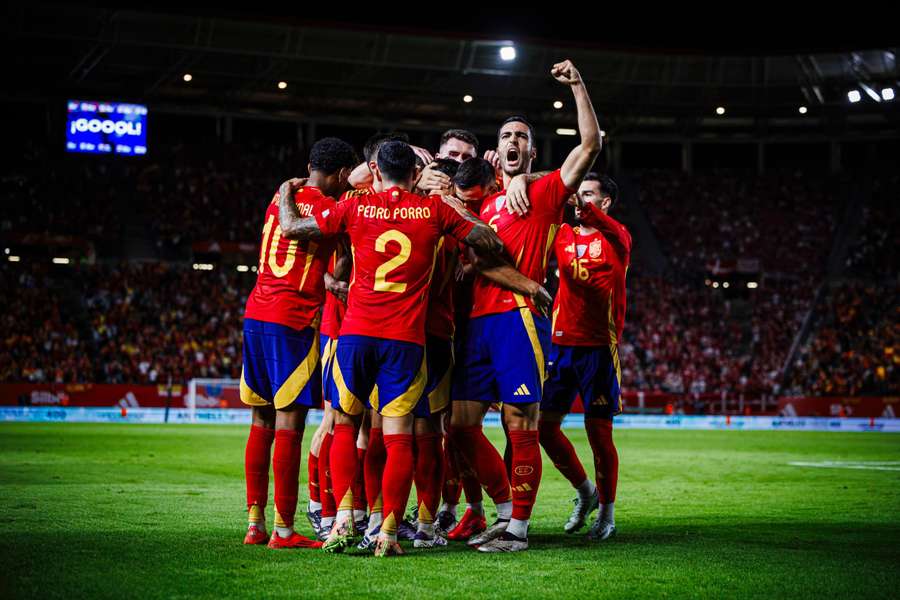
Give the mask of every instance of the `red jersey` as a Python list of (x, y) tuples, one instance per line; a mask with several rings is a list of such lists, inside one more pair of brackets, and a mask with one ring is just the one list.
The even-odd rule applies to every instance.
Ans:
[(588, 205), (584, 211), (584, 223), (598, 231), (585, 235), (580, 228), (563, 225), (555, 241), (555, 251), (559, 266), (560, 282), (553, 309), (552, 341), (556, 344), (571, 346), (598, 346), (618, 343), (623, 331), (626, 307), (626, 277), (632, 242), (630, 234), (624, 226), (592, 205)]
[(341, 335), (359, 335), (425, 344), (425, 320), (429, 288), (436, 258), (445, 234), (463, 240), (475, 226), (438, 196), (423, 197), (394, 187), (377, 194), (352, 198), (316, 215), (316, 222), (325, 236), (346, 232), (349, 236), (354, 265), (348, 298), (348, 306), (341, 328)]
[[(346, 305), (339, 300), (333, 294), (327, 293), (323, 309), (320, 333), (335, 339), (339, 336), (341, 324), (346, 310)], [(349, 190), (342, 195), (338, 201), (341, 202), (356, 196), (374, 194), (375, 190), (371, 187), (362, 188)], [(340, 250), (338, 246), (329, 261), (328, 272), (333, 274), (335, 262), (339, 256)]]
[[(248, 298), (244, 314), (245, 318), (281, 324), (298, 330), (317, 325), (320, 308), (325, 300), (324, 273), (334, 246), (334, 241), (305, 241), (289, 240), (283, 237), (279, 221), (279, 194), (276, 193), (266, 212), (261, 244), (257, 280), (254, 288)], [(335, 206), (335, 201), (323, 195), (317, 187), (306, 186), (296, 190), (295, 201), (300, 212), (303, 216), (310, 216)]]
[(443, 339), (452, 339), (455, 332), (455, 317), (454, 312), (456, 268), (459, 263), (459, 249), (457, 240), (446, 235), (442, 240), (441, 247), (436, 258), (427, 311), (426, 322), (426, 333)]
[[(508, 212), (505, 207), (505, 190), (489, 197), (483, 203), (480, 216), (483, 221), (495, 229), (515, 267), (524, 275), (539, 283), (544, 283), (548, 258), (556, 232), (561, 224), (566, 201), (573, 192), (561, 180), (560, 171), (556, 170), (533, 182), (528, 187), (527, 193), (532, 207), (524, 217)], [(504, 312), (525, 306), (529, 307), (535, 314), (540, 314), (530, 300), (478, 275), (475, 281), (472, 317)]]

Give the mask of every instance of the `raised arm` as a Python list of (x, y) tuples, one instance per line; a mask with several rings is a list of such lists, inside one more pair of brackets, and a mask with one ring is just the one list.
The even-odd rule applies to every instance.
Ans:
[(282, 183), (279, 189), (279, 221), (283, 236), (288, 239), (295, 240), (317, 239), (323, 236), (314, 217), (303, 217), (294, 201), (295, 192), (302, 186), (302, 180), (295, 178)]
[(571, 151), (560, 169), (561, 178), (566, 187), (573, 189), (577, 188), (599, 154), (602, 146), (602, 140), (595, 112), (583, 81), (578, 71), (570, 60), (566, 60), (553, 66), (551, 73), (556, 80), (571, 87), (576, 103), (580, 144)]

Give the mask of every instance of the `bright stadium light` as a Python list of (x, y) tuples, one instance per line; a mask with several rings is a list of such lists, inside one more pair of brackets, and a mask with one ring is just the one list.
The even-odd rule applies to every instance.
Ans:
[(805, 106), (800, 106), (798, 110), (800, 114), (806, 114), (808, 111), (807, 107)]
[(719, 287), (719, 283), (717, 282), (713, 282), (712, 285), (713, 288), (717, 288)]
[(704, 283), (705, 283), (706, 286), (710, 286), (711, 285), (711, 281), (710, 279), (706, 279)]
[(8, 258), (9, 262), (20, 262), (20, 257), (15, 255), (9, 255)]
[(563, 102), (559, 100), (557, 100), (553, 102), (553, 107), (558, 110), (559, 108), (560, 110), (563, 106)]
[(574, 129), (570, 128), (556, 128), (556, 134), (562, 136), (575, 136), (578, 132)]
[(193, 269), (196, 270), (206, 271), (213, 270), (214, 266), (213, 264), (207, 263), (194, 263), (193, 265)]
[(252, 272), (256, 273), (258, 270), (257, 266), (252, 266), (251, 269)]
[(4, 253), (8, 255), (10, 254), (10, 248), (5, 248), (5, 249)]
[(278, 88), (282, 90), (286, 89), (287, 87), (287, 82), (283, 81), (279, 81), (277, 85)]
[(860, 86), (871, 99), (875, 101), (880, 103), (882, 101), (881, 97), (877, 91), (870, 86), (865, 83), (859, 83)]
[(53, 264), (66, 265), (70, 263), (70, 259), (69, 258), (61, 257), (55, 257), (51, 260)]
[(716, 108), (716, 114), (721, 116), (725, 114), (725, 108), (721, 106), (720, 106)]
[(858, 103), (861, 99), (861, 93), (857, 90), (850, 90), (847, 94), (848, 100), (852, 103)]
[(514, 46), (504, 46), (500, 48), (499, 52), (501, 60), (507, 61), (511, 61), (515, 60), (517, 55), (516, 50)]
[(600, 130), (600, 134), (601, 138), (605, 138), (607, 136), (607, 132), (604, 130)]
[(729, 282), (725, 281), (722, 285), (723, 288), (728, 288), (729, 286)]
[(894, 92), (893, 88), (885, 88), (881, 90), (881, 95), (884, 100), (889, 101), (893, 100), (895, 96), (895, 92)]
[(467, 103), (471, 103), (473, 100), (473, 96), (466, 94), (463, 98), (463, 102)]
[(247, 272), (249, 271), (249, 267), (246, 265), (238, 265), (235, 269), (239, 272)]
[(754, 281), (748, 281), (747, 284), (747, 288), (751, 289), (755, 289), (758, 288), (758, 283)]
[(185, 73), (183, 76), (183, 80), (186, 82), (191, 82), (193, 78), (191, 74), (189, 73)]

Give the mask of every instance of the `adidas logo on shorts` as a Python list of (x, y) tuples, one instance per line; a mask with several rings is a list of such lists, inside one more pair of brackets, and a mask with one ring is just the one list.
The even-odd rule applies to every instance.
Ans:
[(518, 389), (514, 392), (514, 396), (530, 396), (531, 394), (530, 392), (524, 383), (517, 388)]

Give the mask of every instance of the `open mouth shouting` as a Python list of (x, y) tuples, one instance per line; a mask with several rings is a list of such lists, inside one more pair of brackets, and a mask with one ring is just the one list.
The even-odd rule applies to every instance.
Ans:
[(520, 166), (521, 156), (518, 148), (514, 146), (510, 146), (506, 152), (505, 158), (506, 166), (508, 170), (513, 171), (517, 170)]

